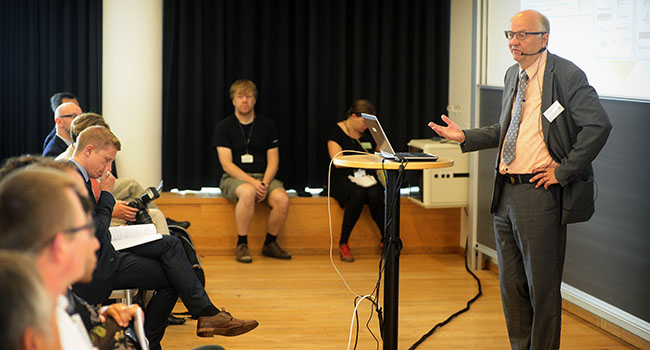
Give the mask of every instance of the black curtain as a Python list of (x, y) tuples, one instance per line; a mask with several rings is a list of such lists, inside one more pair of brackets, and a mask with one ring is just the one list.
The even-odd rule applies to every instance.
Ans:
[(84, 111), (96, 111), (101, 113), (101, 70), (102, 0), (1, 0), (0, 5), (0, 159), (28, 153), (41, 155), (43, 139), (54, 127), (53, 115), (48, 98), (55, 92), (68, 91), (77, 95)]
[(211, 141), (216, 124), (234, 111), (228, 93), (229, 85), (240, 77), (255, 81), (259, 92), (256, 111), (274, 120), (280, 133), (280, 169), (278, 176), (288, 188), (318, 187), (326, 185), (328, 159), (325, 132), (333, 123), (344, 118), (344, 113), (354, 100), (364, 98), (372, 101), (394, 147), (405, 151), (409, 139), (433, 137), (433, 133), (426, 125), (429, 120), (439, 121), (440, 113), (445, 113), (448, 99), (448, 75), (450, 2), (430, 0), (335, 0), (329, 1), (307, 0), (240, 0), (208, 1), (164, 0), (163, 65), (163, 176), (166, 188), (197, 189), (203, 186), (217, 186), (221, 170)]

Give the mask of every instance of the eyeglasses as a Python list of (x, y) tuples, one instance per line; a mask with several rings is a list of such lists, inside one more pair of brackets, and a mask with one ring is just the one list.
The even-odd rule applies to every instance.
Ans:
[(516, 36), (517, 40), (522, 41), (526, 39), (527, 35), (542, 35), (548, 33), (546, 32), (515, 32), (507, 30), (504, 31), (504, 32), (507, 39), (512, 40), (514, 36), (515, 38)]
[(69, 115), (64, 115), (58, 117), (60, 118), (74, 118), (78, 116), (75, 114), (67, 114)]
[[(88, 230), (89, 236), (94, 236), (95, 232), (95, 223), (92, 219), (83, 226), (75, 227), (68, 229), (60, 231), (65, 234), (72, 235), (80, 231), (84, 230)], [(55, 240), (56, 234), (55, 234), (45, 240), (40, 244), (35, 245), (32, 249), (33, 252), (38, 252), (45, 247), (49, 245)]]
[(62, 231), (63, 233), (72, 235), (79, 231), (85, 230), (89, 230), (92, 235), (94, 235), (95, 229), (95, 224), (94, 220), (90, 220), (89, 222), (82, 226), (72, 228), (68, 229)]

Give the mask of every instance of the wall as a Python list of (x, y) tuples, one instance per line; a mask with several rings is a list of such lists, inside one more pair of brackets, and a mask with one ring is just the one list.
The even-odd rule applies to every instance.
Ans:
[[(473, 0), (455, 0), (451, 2), (451, 24), (449, 75), (449, 93), (448, 116), (462, 127), (465, 128), (470, 128), (472, 101), (472, 44)], [(466, 239), (470, 230), (468, 211), (462, 209), (461, 216), (461, 232), (459, 245), (464, 247)]]
[(103, 76), (102, 95), (103, 115), (122, 144), (122, 151), (118, 153), (116, 160), (118, 175), (123, 178), (136, 178), (144, 187), (157, 186), (162, 176), (162, 22), (163, 0), (103, 0)]

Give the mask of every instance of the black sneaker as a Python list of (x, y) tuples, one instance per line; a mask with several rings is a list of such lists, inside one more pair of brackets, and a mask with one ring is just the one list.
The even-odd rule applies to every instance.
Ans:
[(262, 250), (263, 255), (266, 256), (278, 259), (282, 259), (286, 260), (291, 259), (292, 255), (285, 251), (274, 241), (264, 246)]

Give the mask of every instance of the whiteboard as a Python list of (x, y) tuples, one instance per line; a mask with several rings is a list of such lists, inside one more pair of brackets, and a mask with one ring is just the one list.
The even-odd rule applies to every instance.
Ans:
[(650, 100), (650, 1), (646, 0), (521, 0), (520, 3), (503, 0), (488, 1), (487, 26), (487, 71), (486, 77), (488, 85), (503, 86), (503, 77), (507, 68), (514, 63), (507, 46), (507, 40), (502, 32), (509, 28), (509, 19), (521, 9), (535, 9), (547, 16), (550, 22), (549, 51), (573, 62), (585, 72), (590, 83), (601, 96)]

